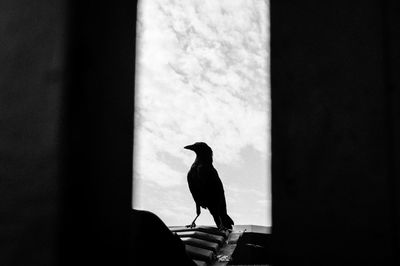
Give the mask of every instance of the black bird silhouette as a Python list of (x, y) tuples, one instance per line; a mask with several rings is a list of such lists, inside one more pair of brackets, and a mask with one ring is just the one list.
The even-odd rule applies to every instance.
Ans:
[(191, 224), (187, 226), (192, 228), (196, 226), (195, 222), (201, 212), (200, 207), (204, 208), (209, 210), (219, 230), (232, 229), (232, 225), (234, 224), (233, 220), (228, 216), (223, 186), (216, 170), (213, 166), (213, 153), (211, 148), (204, 142), (196, 142), (195, 144), (186, 146), (184, 148), (194, 151), (196, 154), (196, 158), (188, 173), (187, 178), (190, 191), (196, 204), (196, 211), (197, 215)]

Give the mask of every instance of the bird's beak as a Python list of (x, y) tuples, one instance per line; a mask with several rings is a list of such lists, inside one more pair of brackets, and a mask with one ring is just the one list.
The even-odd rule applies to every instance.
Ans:
[(193, 150), (193, 145), (188, 145), (184, 147), (184, 149)]

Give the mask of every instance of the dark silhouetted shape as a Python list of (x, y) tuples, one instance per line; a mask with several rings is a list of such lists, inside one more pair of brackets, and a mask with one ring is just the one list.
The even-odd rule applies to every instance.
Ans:
[(190, 259), (185, 250), (185, 245), (175, 233), (172, 233), (159, 217), (152, 213), (147, 211), (132, 210), (130, 217), (131, 235), (130, 248), (133, 259), (134, 265), (169, 265), (196, 266), (196, 264)]
[[(251, 232), (245, 232), (239, 239), (236, 247), (232, 256), (232, 260), (229, 265), (268, 265), (272, 264), (273, 260), (271, 250), (271, 234), (266, 234)], [(272, 265), (278, 265), (277, 263)]]
[(195, 144), (186, 146), (184, 148), (194, 151), (196, 154), (196, 158), (187, 176), (188, 183), (190, 191), (191, 192), (196, 204), (196, 211), (197, 215), (190, 226), (191, 227), (196, 227), (195, 222), (200, 213), (200, 207), (209, 209), (210, 212), (217, 226), (221, 230), (228, 229), (232, 229), (233, 221), (227, 214), (226, 202), (224, 192), (223, 185), (219, 177), (217, 172), (212, 163), (213, 161), (212, 157), (213, 155), (212, 149), (204, 142), (196, 142)]

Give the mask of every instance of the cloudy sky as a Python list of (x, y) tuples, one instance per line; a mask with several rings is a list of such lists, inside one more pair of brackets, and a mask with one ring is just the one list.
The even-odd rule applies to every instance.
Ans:
[[(149, 210), (155, 213), (168, 225), (188, 225), (196, 214), (194, 202), (187, 185), (186, 175), (196, 155), (183, 147), (198, 141), (207, 142), (214, 152), (214, 164), (224, 185), (228, 212), (236, 224), (270, 225), (270, 154), (269, 35), (269, 13), (267, 0), (141, 0), (137, 24), (137, 44), (135, 112), (134, 181), (135, 196), (133, 200), (133, 208)], [(202, 209), (202, 214), (196, 224), (214, 224), (208, 210)]]

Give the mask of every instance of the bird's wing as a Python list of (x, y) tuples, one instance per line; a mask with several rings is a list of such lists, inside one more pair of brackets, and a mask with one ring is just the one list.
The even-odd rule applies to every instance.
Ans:
[(201, 205), (202, 201), (202, 191), (201, 184), (198, 182), (200, 181), (197, 175), (197, 171), (193, 169), (191, 169), (188, 174), (187, 177), (187, 178), (189, 189), (192, 195), (194, 200), (195, 200), (196, 204)]
[(218, 204), (222, 201), (221, 200), (225, 201), (225, 199), (223, 187), (222, 183), (215, 168), (210, 164), (211, 165), (200, 165), (197, 167), (197, 171), (198, 175), (202, 181), (205, 188), (206, 188), (207, 192), (207, 201), (212, 204)]

